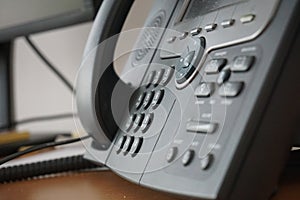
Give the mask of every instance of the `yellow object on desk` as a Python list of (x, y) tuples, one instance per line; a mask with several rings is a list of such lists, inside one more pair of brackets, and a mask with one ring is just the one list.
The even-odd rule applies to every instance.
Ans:
[(30, 133), (28, 132), (8, 132), (0, 134), (0, 145), (8, 144), (16, 142), (24, 141), (29, 139), (30, 137)]

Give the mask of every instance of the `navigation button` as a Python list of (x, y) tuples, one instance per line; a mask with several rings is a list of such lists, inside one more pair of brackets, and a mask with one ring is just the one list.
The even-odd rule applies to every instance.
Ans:
[(228, 83), (224, 83), (219, 89), (219, 95), (223, 97), (236, 97), (241, 91), (243, 87), (243, 83), (241, 82), (226, 82)]

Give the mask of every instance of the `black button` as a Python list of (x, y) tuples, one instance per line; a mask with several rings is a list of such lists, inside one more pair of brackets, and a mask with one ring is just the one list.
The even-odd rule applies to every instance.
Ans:
[(185, 154), (184, 154), (182, 159), (182, 163), (184, 166), (188, 166), (192, 161), (194, 157), (194, 153), (195, 154), (193, 150), (187, 150), (189, 151), (185, 152)]
[(152, 113), (150, 113), (145, 116), (143, 121), (141, 127), (142, 132), (146, 132), (150, 126), (152, 122), (154, 114)]
[(123, 149), (125, 142), (127, 137), (125, 136), (123, 136), (119, 138), (117, 142), (117, 147), (119, 147), (119, 150)]
[(235, 58), (233, 63), (230, 69), (232, 70), (230, 71), (237, 72), (244, 72), (249, 70), (253, 64), (255, 59), (254, 56), (239, 56)]
[(143, 138), (135, 138), (131, 148), (131, 153), (133, 154), (137, 154), (140, 150), (142, 146), (143, 140)]
[(146, 87), (149, 87), (153, 81), (154, 78), (156, 73), (157, 72), (153, 71), (149, 73), (145, 82)]
[(134, 139), (134, 138), (130, 136), (128, 137), (127, 137), (123, 147), (123, 149), (125, 152), (129, 152), (132, 146)]
[(138, 130), (141, 126), (144, 118), (144, 114), (137, 114), (136, 118), (135, 119), (133, 124), (133, 128), (135, 132), (138, 131)]
[(131, 128), (136, 117), (136, 115), (131, 115), (128, 120), (126, 124), (125, 125), (125, 129), (126, 131), (130, 131)]
[(152, 101), (154, 94), (154, 92), (152, 91), (150, 92), (148, 92), (145, 96), (143, 104), (143, 108), (146, 109), (148, 108)]
[(212, 59), (214, 60), (210, 60), (206, 66), (204, 70), (206, 73), (211, 74), (215, 73), (219, 73), (225, 65), (226, 65), (227, 61), (226, 59)]
[(172, 162), (175, 158), (178, 152), (178, 148), (177, 147), (173, 147), (169, 149), (167, 153), (166, 158), (167, 162), (170, 162), (168, 163)]
[(156, 108), (161, 102), (163, 98), (164, 94), (164, 90), (158, 90), (156, 91), (151, 104), (152, 108)]
[(143, 94), (140, 94), (137, 100), (136, 99), (135, 108), (138, 110), (140, 108), (143, 102), (145, 95), (145, 93), (141, 93)]
[(213, 161), (213, 156), (212, 154), (208, 154), (208, 155), (201, 159), (200, 163), (202, 164), (200, 165), (202, 170), (206, 170), (209, 169), (209, 168), (211, 165)]
[(174, 69), (172, 67), (168, 67), (165, 71), (165, 72), (162, 78), (161, 83), (163, 86), (167, 85), (167, 84), (171, 78), (173, 74)]
[(207, 97), (211, 96), (214, 90), (214, 84), (212, 83), (201, 83), (196, 89), (194, 93), (195, 96), (200, 97)]
[(219, 88), (219, 95), (223, 97), (236, 97), (241, 91), (243, 87), (243, 83), (241, 82), (228, 82), (224, 84)]
[(159, 72), (158, 70), (153, 80), (152, 85), (153, 83), (156, 87), (160, 82), (161, 80), (165, 70), (164, 69), (160, 69)]
[(218, 85), (221, 85), (225, 82), (230, 78), (231, 72), (229, 69), (223, 69), (220, 73), (218, 77), (216, 82), (217, 82)]

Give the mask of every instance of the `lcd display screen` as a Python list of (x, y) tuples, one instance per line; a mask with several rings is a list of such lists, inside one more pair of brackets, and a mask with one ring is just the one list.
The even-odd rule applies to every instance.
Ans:
[(221, 8), (235, 4), (240, 2), (247, 1), (245, 0), (192, 0), (190, 3), (182, 20), (191, 19), (201, 16), (213, 11), (217, 10)]

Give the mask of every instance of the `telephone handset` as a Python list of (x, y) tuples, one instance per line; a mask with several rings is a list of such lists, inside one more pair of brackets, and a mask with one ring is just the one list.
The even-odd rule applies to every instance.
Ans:
[(267, 199), (273, 191), (292, 144), (300, 111), (299, 98), (300, 85), (298, 79), (299, 68), (294, 65), (300, 62), (297, 53), (300, 47), (299, 28), (299, 2), (295, 0), (288, 1), (278, 0), (219, 0), (215, 1), (203, 0), (156, 0), (137, 41), (121, 74), (117, 75), (113, 68), (114, 52), (118, 38), (118, 34), (134, 1), (104, 0), (96, 18), (88, 40), (77, 82), (77, 108), (83, 126), (93, 139), (87, 144), (87, 158), (99, 163), (105, 164), (118, 174), (136, 183), (156, 189), (181, 195), (204, 199)]

